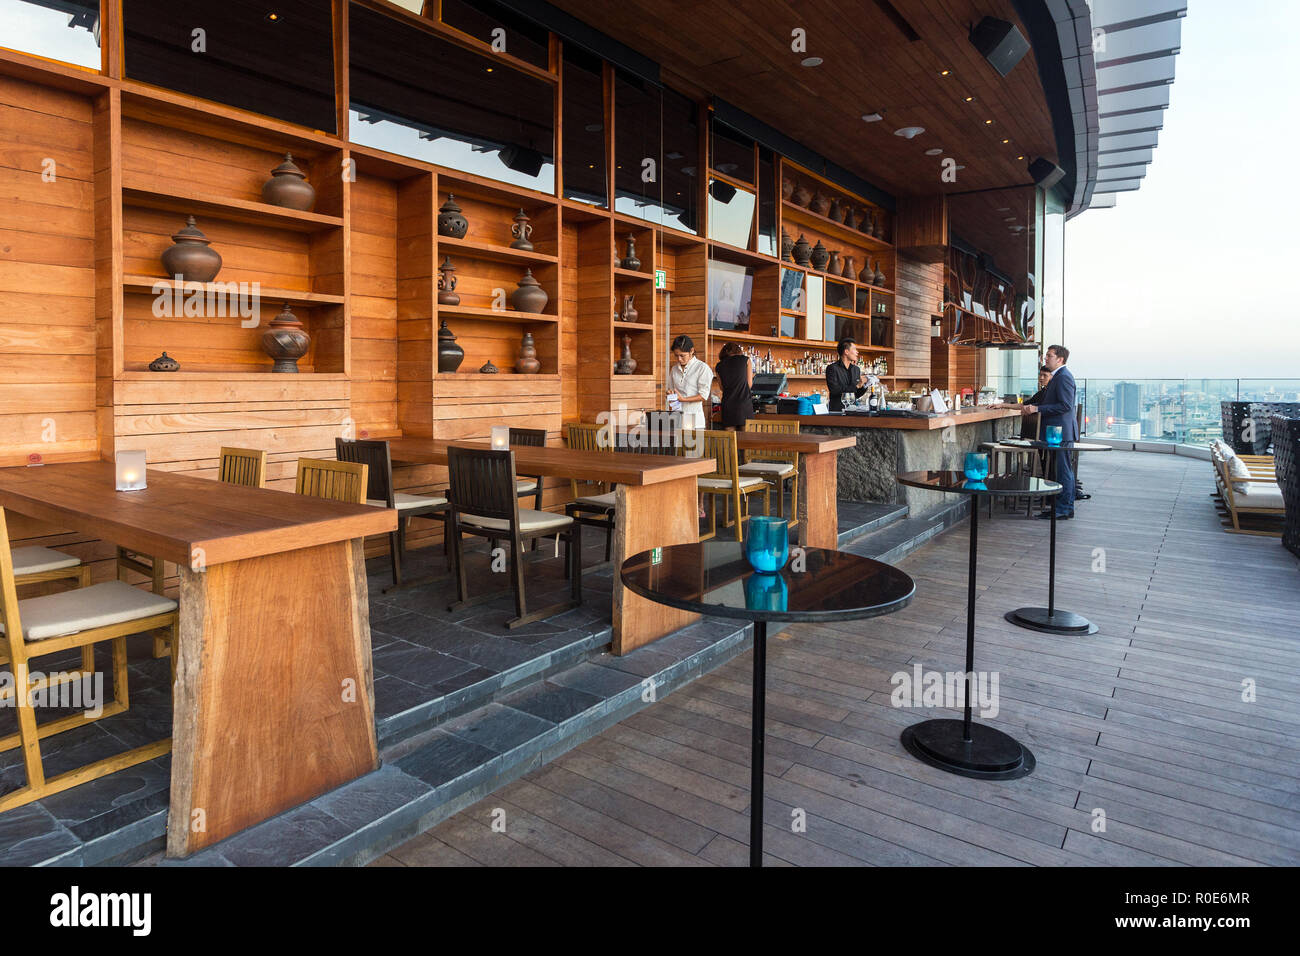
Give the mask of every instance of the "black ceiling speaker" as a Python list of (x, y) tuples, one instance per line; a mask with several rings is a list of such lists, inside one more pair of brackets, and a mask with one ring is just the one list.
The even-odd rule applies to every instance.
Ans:
[(973, 27), (970, 33), (971, 42), (1000, 75), (1006, 77), (1030, 49), (1029, 43), (1017, 27), (1008, 21), (986, 16)]
[(510, 145), (501, 150), (499, 156), (505, 166), (528, 177), (536, 177), (544, 164), (545, 159), (540, 152), (534, 149), (515, 145)]
[(1049, 189), (1059, 182), (1065, 175), (1065, 171), (1050, 161), (1042, 157), (1036, 157), (1028, 166), (1028, 172), (1037, 184), (1045, 189)]

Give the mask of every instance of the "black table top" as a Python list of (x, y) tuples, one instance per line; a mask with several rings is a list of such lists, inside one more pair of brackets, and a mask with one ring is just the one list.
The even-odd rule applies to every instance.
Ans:
[(1040, 478), (1018, 475), (991, 475), (979, 482), (967, 479), (962, 471), (915, 471), (897, 474), (896, 479), (900, 484), (932, 491), (990, 497), (1031, 495), (1036, 496), (1054, 496), (1062, 490), (1060, 483)]
[(1081, 442), (1064, 442), (1054, 445), (1042, 440), (1018, 439), (1002, 439), (996, 443), (1008, 446), (1058, 451), (1067, 450), (1083, 452), (1092, 451), (1112, 451), (1112, 446), (1099, 443)]
[(823, 621), (871, 618), (906, 608), (916, 589), (910, 576), (888, 564), (841, 551), (804, 547), (802, 563), (797, 566), (798, 554), (793, 548), (790, 562), (777, 574), (761, 574), (754, 572), (737, 541), (711, 541), (674, 545), (653, 551), (644, 551), (625, 560), (620, 571), (623, 582), (631, 591), (658, 603), (714, 616), (759, 621)]

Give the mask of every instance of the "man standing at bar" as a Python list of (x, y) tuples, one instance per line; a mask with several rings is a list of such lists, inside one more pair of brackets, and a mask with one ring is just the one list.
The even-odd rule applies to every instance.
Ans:
[(829, 411), (843, 411), (843, 396), (849, 392), (859, 397), (866, 391), (866, 387), (860, 384), (860, 369), (858, 363), (858, 353), (855, 341), (851, 338), (842, 338), (837, 342), (838, 360), (826, 366), (825, 374), (829, 395)]
[[(1019, 407), (1023, 415), (1039, 413), (1043, 436), (1049, 426), (1061, 426), (1062, 443), (1074, 442), (1079, 439), (1076, 414), (1076, 387), (1073, 375), (1065, 366), (1070, 351), (1062, 345), (1050, 345), (1045, 353), (1044, 366), (1052, 375), (1042, 393), (1040, 404), (1025, 404)], [(1074, 516), (1075, 484), (1070, 452), (1055, 452), (1056, 465), (1055, 480), (1062, 485), (1062, 490), (1055, 500), (1055, 511), (1058, 519), (1067, 520)], [(1044, 510), (1037, 517), (1050, 519), (1052, 510)]]

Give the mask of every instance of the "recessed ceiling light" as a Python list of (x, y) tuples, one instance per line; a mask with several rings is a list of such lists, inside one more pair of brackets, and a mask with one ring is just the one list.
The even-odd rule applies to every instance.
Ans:
[(959, 164), (954, 167), (955, 170), (962, 170), (966, 168), (966, 166), (961, 164)]
[(804, 58), (801, 62), (802, 67), (814, 67), (819, 66), (823, 63), (823, 59), (821, 57), (812, 56)]
[(924, 127), (916, 126), (908, 126), (895, 130), (894, 135), (902, 137), (910, 140), (916, 136), (925, 132)]
[(879, 111), (873, 112), (861, 115), (862, 120), (868, 123), (872, 123), (880, 121), (883, 119), (883, 113)]
[(990, 125), (994, 122), (993, 121), (992, 119), (987, 119), (984, 121), (985, 125)]
[(1002, 141), (1003, 144), (1009, 144), (1010, 141), (1009, 138), (1004, 138)]
[(935, 148), (928, 149), (925, 151), (925, 155), (932, 156), (939, 155), (943, 152), (943, 148)]
[(940, 71), (939, 75), (943, 76), (947, 76), (950, 75), (951, 70), (945, 69)]
[(486, 70), (487, 73), (490, 73), (494, 71), (494, 68), (490, 67), (487, 67)]
[(975, 97), (967, 95), (964, 99), (964, 101), (968, 103), (973, 102), (974, 98)]
[(1019, 155), (1018, 157), (1017, 155), (1017, 160), (1022, 161), (1025, 159), (1025, 155)]

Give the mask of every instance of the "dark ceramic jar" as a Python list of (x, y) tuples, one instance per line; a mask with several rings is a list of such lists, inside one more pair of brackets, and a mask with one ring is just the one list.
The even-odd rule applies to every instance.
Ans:
[(805, 267), (810, 265), (811, 247), (803, 234), (800, 235), (792, 247), (792, 253), (793, 261), (798, 265)]
[(272, 176), (262, 187), (263, 202), (280, 207), (303, 211), (312, 211), (316, 200), (316, 192), (302, 171), (293, 161), (291, 154), (286, 152), (284, 162), (272, 170)]
[(287, 302), (263, 334), (262, 341), (263, 349), (274, 361), (273, 372), (282, 373), (298, 373), (297, 361), (309, 350), (310, 336), (304, 331), (302, 322), (290, 311)]
[(540, 370), (541, 364), (537, 357), (535, 345), (531, 332), (524, 332), (515, 369), (517, 374), (537, 374)]
[(206, 283), (213, 280), (221, 269), (222, 261), (220, 254), (210, 247), (210, 242), (202, 231), (197, 228), (195, 217), (189, 215), (186, 226), (171, 236), (174, 245), (164, 251), (161, 258), (163, 267), (169, 279), (179, 276), (182, 281)]
[(539, 313), (543, 312), (549, 300), (549, 296), (545, 290), (531, 274), (531, 269), (528, 269), (518, 283), (518, 287), (511, 295), (512, 308), (517, 311)]
[(456, 342), (455, 336), (448, 327), (445, 319), (441, 321), (437, 336), (438, 340), (437, 360), (439, 372), (453, 373), (458, 369), (464, 358), (464, 350)]
[(820, 271), (824, 271), (829, 259), (829, 253), (820, 239), (812, 249), (810, 261), (813, 269)]
[(461, 207), (455, 202), (454, 195), (449, 193), (448, 198), (440, 208), (437, 220), (438, 235), (456, 239), (463, 238), (467, 234), (469, 223), (462, 213)]

